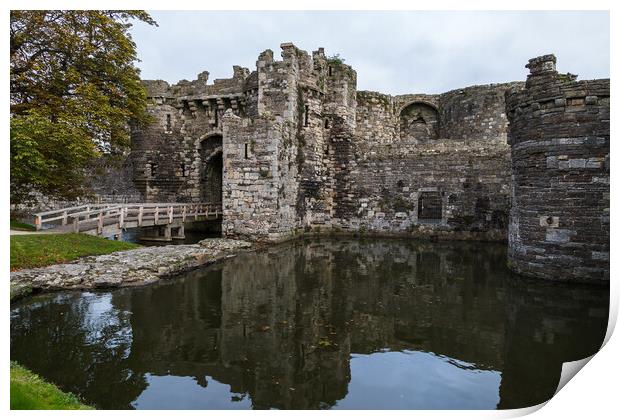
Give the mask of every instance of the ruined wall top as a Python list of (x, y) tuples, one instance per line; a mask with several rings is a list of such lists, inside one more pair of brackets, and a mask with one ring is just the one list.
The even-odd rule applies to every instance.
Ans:
[(554, 54), (549, 54), (530, 59), (525, 67), (530, 69), (530, 75), (529, 77), (543, 74), (556, 72), (556, 58)]
[(272, 50), (268, 49), (259, 54), (254, 72), (240, 66), (233, 66), (233, 76), (227, 79), (217, 79), (209, 85), (209, 71), (201, 72), (194, 81), (183, 80), (171, 85), (162, 80), (144, 80), (149, 97), (167, 100), (178, 108), (189, 108), (188, 115), (210, 101), (222, 111), (230, 105), (241, 111), (240, 115), (252, 118), (267, 114), (294, 122), (313, 105), (315, 114), (326, 118), (339, 117), (354, 128), (362, 119), (378, 126), (399, 124), (394, 119), (407, 113), (412, 114), (400, 123), (402, 130), (417, 131), (417, 120), (430, 120), (431, 136), (456, 140), (489, 140), (505, 143), (510, 122), (509, 142), (513, 143), (528, 139), (571, 137), (582, 135), (609, 136), (609, 79), (577, 81), (577, 75), (557, 73), (556, 66), (557, 59), (552, 53), (530, 59), (526, 66), (530, 72), (525, 83), (516, 82), (467, 87), (440, 94), (411, 94), (392, 96), (374, 92), (357, 91), (357, 73), (337, 55), (328, 57), (322, 47), (310, 54), (291, 43), (281, 43), (281, 60), (276, 59)]
[(212, 84), (208, 84), (209, 75), (209, 71), (204, 71), (198, 74), (196, 79), (192, 81), (183, 80), (171, 85), (162, 80), (144, 80), (143, 82), (147, 90), (148, 97), (189, 98), (206, 98), (210, 96), (224, 96), (234, 94), (241, 94), (244, 89), (244, 84), (250, 73), (249, 69), (234, 65), (233, 68), (233, 77), (228, 79), (215, 79)]
[(590, 136), (609, 138), (610, 79), (602, 79), (576, 81), (577, 75), (559, 73), (556, 69), (556, 57), (550, 54), (530, 59), (526, 67), (531, 70), (524, 85), (516, 85), (506, 91), (506, 108), (509, 121), (509, 143), (514, 144), (530, 140), (541, 140)]

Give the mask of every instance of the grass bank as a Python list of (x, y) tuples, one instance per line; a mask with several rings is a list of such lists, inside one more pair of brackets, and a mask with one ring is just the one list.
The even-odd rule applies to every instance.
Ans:
[(19, 221), (14, 219), (10, 219), (10, 229), (13, 230), (30, 231), (34, 231), (37, 229), (33, 225)]
[(14, 362), (10, 363), (10, 410), (47, 410), (51, 409), (68, 410), (92, 409), (92, 407), (85, 405), (73, 394), (64, 392), (54, 385), (45, 381), (37, 375)]
[(13, 235), (10, 239), (10, 267), (11, 271), (68, 262), (84, 256), (108, 254), (117, 251), (133, 249), (140, 245), (119, 241), (115, 241), (84, 234), (72, 234), (19, 235)]

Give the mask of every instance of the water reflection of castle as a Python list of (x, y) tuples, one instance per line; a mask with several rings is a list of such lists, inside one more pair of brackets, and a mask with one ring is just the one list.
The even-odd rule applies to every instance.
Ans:
[(351, 375), (349, 364), (350, 353), (369, 353), (386, 348), (397, 350), (413, 349), (441, 354), (502, 373), (499, 408), (524, 407), (549, 399), (557, 386), (563, 362), (583, 358), (595, 352), (603, 339), (607, 316), (606, 303), (595, 290), (552, 285), (512, 283), (503, 269), (505, 250), (462, 243), (458, 249), (439, 244), (426, 245), (400, 242), (327, 242), (283, 245), (279, 249), (233, 259), (220, 269), (194, 274), (202, 279), (189, 279), (182, 284), (167, 284), (115, 294), (118, 299), (130, 296), (133, 338), (128, 363), (133, 372), (195, 377), (199, 385), (206, 375), (231, 386), (231, 392), (250, 395), (255, 408), (315, 408), (331, 406), (346, 395)]

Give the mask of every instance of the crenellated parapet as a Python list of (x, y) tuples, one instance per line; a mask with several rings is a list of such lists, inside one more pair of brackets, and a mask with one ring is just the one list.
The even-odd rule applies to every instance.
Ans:
[(506, 108), (510, 122), (509, 142), (512, 146), (522, 142), (536, 140), (545, 140), (563, 138), (594, 137), (609, 138), (610, 79), (576, 81), (577, 75), (558, 73), (556, 69), (556, 58), (552, 54), (531, 59), (526, 67), (530, 69), (525, 86), (515, 86), (506, 94)]

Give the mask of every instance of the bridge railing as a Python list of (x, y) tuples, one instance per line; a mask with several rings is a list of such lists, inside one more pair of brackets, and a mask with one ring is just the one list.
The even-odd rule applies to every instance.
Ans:
[(108, 204), (86, 204), (84, 205), (64, 208), (56, 210), (52, 210), (38, 213), (35, 214), (35, 226), (37, 230), (42, 230), (43, 224), (61, 220), (61, 225), (67, 225), (70, 216), (71, 218), (74, 214), (86, 211), (97, 210), (109, 207), (114, 205)]
[(207, 217), (212, 216), (219, 217), (222, 213), (221, 203), (127, 203), (119, 204), (113, 203), (104, 205), (85, 205), (34, 214), (38, 231), (44, 223), (61, 220), (62, 225), (68, 224), (70, 219), (73, 224), (73, 232), (92, 229), (93, 222), (97, 221), (97, 230), (100, 234), (104, 225), (117, 222), (122, 229), (127, 221), (137, 222), (138, 227), (142, 225), (144, 221), (153, 221), (153, 224), (164, 224), (171, 223), (176, 219), (181, 219), (183, 223), (189, 218), (196, 220), (200, 217)]

